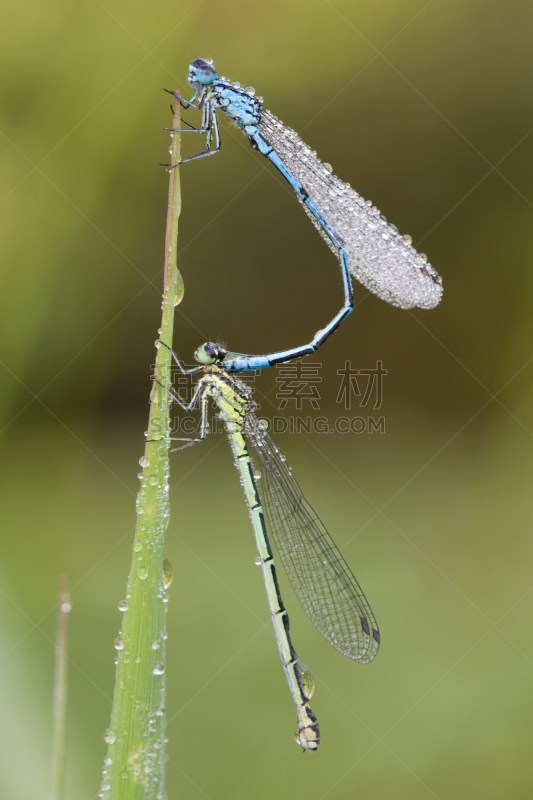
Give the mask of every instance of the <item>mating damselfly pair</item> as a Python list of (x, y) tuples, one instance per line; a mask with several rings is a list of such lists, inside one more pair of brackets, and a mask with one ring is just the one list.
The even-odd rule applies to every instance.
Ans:
[[(186, 371), (176, 355), (172, 354), (183, 374), (203, 373), (188, 404), (175, 391), (170, 389), (175, 400), (188, 411), (201, 406), (201, 437), (185, 441), (181, 448), (205, 439), (208, 431), (208, 401), (214, 401), (228, 433), (250, 513), (280, 655), (298, 714), (297, 742), (305, 749), (316, 750), (320, 743), (318, 723), (308, 704), (314, 688), (309, 672), (297, 656), (290, 637), (288, 616), (281, 597), (263, 509), (283, 564), (298, 599), (315, 626), (336, 649), (359, 663), (368, 663), (376, 655), (380, 640), (378, 625), (359, 584), (328, 533), (302, 493), (278, 448), (254, 413), (255, 406), (249, 388), (232, 373), (258, 369), (314, 353), (354, 308), (352, 274), (367, 288), (395, 306), (433, 308), (442, 296), (441, 280), (426, 258), (412, 247), (410, 237), (402, 237), (371, 204), (333, 175), (330, 166), (322, 163), (298, 135), (263, 108), (262, 100), (252, 91), (218, 76), (211, 62), (196, 58), (189, 67), (189, 81), (195, 93), (189, 101), (178, 97), (185, 108), (202, 109), (202, 122), (197, 129), (187, 122), (184, 131), (206, 134), (206, 148), (180, 163), (215, 154), (221, 146), (216, 110), (222, 110), (242, 129), (255, 149), (268, 158), (287, 180), (315, 226), (339, 259), (344, 291), (343, 308), (306, 345), (258, 356), (230, 353), (217, 343), (205, 343), (194, 354), (201, 366)], [(248, 443), (261, 473), (263, 504), (258, 491)]]

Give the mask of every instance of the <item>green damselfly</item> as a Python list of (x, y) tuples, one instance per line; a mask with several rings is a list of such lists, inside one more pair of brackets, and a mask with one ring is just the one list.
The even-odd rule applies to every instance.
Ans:
[[(359, 663), (367, 663), (375, 657), (380, 643), (379, 629), (369, 605), (355, 577), (319, 518), (305, 499), (282, 454), (255, 413), (255, 406), (250, 389), (229, 371), (235, 370), (233, 357), (220, 344), (206, 343), (196, 350), (195, 357), (201, 366), (186, 371), (174, 351), (172, 355), (183, 374), (203, 373), (196, 385), (191, 401), (187, 404), (173, 388), (168, 391), (182, 408), (191, 411), (199, 406), (201, 413), (200, 436), (196, 439), (177, 439), (184, 442), (177, 450), (206, 439), (208, 431), (208, 407), (210, 399), (216, 405), (229, 437), (250, 514), (259, 555), (256, 562), (262, 569), (275, 634), (286, 677), (296, 706), (298, 719), (296, 740), (305, 750), (316, 750), (321, 743), (318, 722), (309, 705), (314, 687), (309, 671), (298, 657), (291, 641), (288, 614), (282, 600), (265, 522), (265, 516), (291, 584), (303, 608), (315, 626), (336, 649)], [(262, 494), (266, 516), (256, 483), (258, 475), (250, 457), (249, 444), (262, 479)]]

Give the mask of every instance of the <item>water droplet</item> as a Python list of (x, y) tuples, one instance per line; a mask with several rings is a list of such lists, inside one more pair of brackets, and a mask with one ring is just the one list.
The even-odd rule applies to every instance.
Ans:
[(254, 87), (250, 86), (245, 89), (245, 90), (249, 95), (250, 93), (253, 97), (255, 95), (255, 91)]
[(141, 550), (143, 546), (142, 543), (138, 540), (136, 540), (133, 545), (133, 551), (137, 552)]
[(241, 84), (240, 82), (236, 82), (233, 84), (235, 88), (241, 88)]
[(144, 468), (149, 466), (150, 462), (148, 458), (145, 456), (144, 456), (140, 458), (139, 461), (140, 466)]
[(127, 611), (128, 607), (128, 603), (126, 600), (122, 600), (118, 603), (118, 607), (119, 611), (123, 612)]
[(137, 571), (137, 574), (140, 580), (144, 580), (146, 579), (148, 574), (148, 570), (144, 567), (139, 567)]
[(172, 582), (173, 578), (173, 569), (171, 564), (168, 559), (164, 559), (163, 564), (163, 584), (165, 589), (169, 588)]
[(123, 641), (120, 635), (115, 639), (114, 644), (115, 649), (120, 650), (122, 650), (124, 646)]
[(327, 172), (332, 173), (333, 169), (330, 163), (323, 163), (323, 167), (325, 168)]
[(136, 656), (135, 663), (139, 664), (140, 662), (141, 664), (141, 658), (139, 655), (137, 658)]
[(148, 483), (152, 486), (156, 486), (158, 482), (158, 479), (156, 475), (153, 474), (148, 477)]
[(72, 607), (70, 603), (69, 602), (65, 602), (61, 604), (60, 608), (61, 612), (65, 613), (69, 613)]
[(155, 641), (151, 644), (153, 650), (156, 650), (160, 648), (160, 642), (156, 641)]
[[(256, 98), (259, 103), (263, 103), (264, 102), (264, 98), (261, 96), (257, 96), (257, 98)], [(269, 113), (268, 110), (267, 113)]]
[(164, 674), (165, 670), (165, 666), (164, 666), (163, 662), (156, 662), (153, 669), (153, 674), (158, 675), (160, 675)]
[(254, 564), (257, 566), (261, 566), (262, 562), (262, 561), (261, 557), (256, 557), (254, 561)]
[(261, 472), (257, 469), (253, 471), (253, 476), (256, 481), (261, 479)]
[(108, 728), (105, 733), (104, 738), (105, 741), (109, 744), (113, 744), (116, 740), (116, 734), (114, 729), (112, 728)]
[(162, 716), (164, 713), (164, 706), (160, 704), (160, 705), (157, 706), (155, 710), (155, 715), (158, 716)]
[(176, 281), (176, 285), (173, 302), (174, 306), (177, 306), (182, 300), (184, 296), (184, 285), (183, 278), (180, 272), (177, 271)]
[(308, 699), (312, 699), (311, 698), (314, 692), (315, 686), (314, 681), (311, 674), (309, 670), (303, 662), (297, 657), (297, 661), (298, 665), (303, 689)]
[(166, 592), (162, 592), (161, 594), (161, 598), (164, 604), (168, 603), (169, 599), (169, 595)]

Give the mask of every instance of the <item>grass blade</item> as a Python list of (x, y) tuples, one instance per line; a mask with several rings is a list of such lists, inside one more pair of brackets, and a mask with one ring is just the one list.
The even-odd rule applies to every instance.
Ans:
[[(143, 470), (140, 489), (137, 499), (137, 524), (126, 597), (119, 605), (124, 614), (121, 632), (115, 643), (118, 654), (115, 686), (110, 727), (105, 736), (108, 746), (99, 796), (108, 800), (162, 800), (166, 797), (165, 780), (165, 614), (168, 598), (166, 591), (168, 568), (164, 563), (164, 536), (170, 514), (168, 492), (169, 470), (169, 393), (154, 380), (150, 397), (150, 416), (144, 455), (140, 461)], [(179, 167), (170, 171), (169, 199), (165, 251), (163, 306), (160, 339), (172, 347), (174, 306), (183, 298), (183, 284), (176, 265), (178, 221), (180, 210)], [(166, 346), (157, 349), (155, 378), (166, 386), (170, 379), (171, 355)], [(180, 160), (179, 134), (173, 134), (170, 163), (175, 164)], [(173, 128), (179, 128), (179, 103), (176, 99), (174, 106)]]
[(63, 800), (65, 784), (65, 752), (66, 730), (67, 692), (68, 685), (67, 676), (67, 626), (68, 620), (67, 616), (71, 609), (67, 578), (64, 574), (59, 579), (58, 597), (59, 605), (56, 634), (56, 652), (54, 677), (53, 734), (52, 785), (52, 789), (49, 796), (51, 800)]

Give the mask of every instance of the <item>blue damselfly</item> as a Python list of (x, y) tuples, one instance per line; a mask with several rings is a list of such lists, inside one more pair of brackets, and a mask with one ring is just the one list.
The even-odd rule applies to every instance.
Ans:
[(218, 76), (212, 62), (197, 58), (190, 64), (188, 81), (195, 92), (191, 100), (179, 99), (185, 108), (193, 107), (202, 110), (201, 126), (196, 128), (187, 122), (182, 132), (205, 133), (207, 141), (203, 151), (183, 159), (182, 163), (219, 152), (221, 143), (217, 119), (217, 109), (229, 116), (248, 137), (252, 146), (269, 159), (289, 183), (306, 212), (330, 248), (339, 258), (343, 283), (344, 297), (343, 307), (324, 328), (318, 331), (310, 342), (302, 346), (260, 356), (237, 355), (226, 365), (229, 371), (253, 370), (314, 353), (353, 310), (354, 302), (351, 275), (355, 276), (365, 287), (389, 303), (404, 308), (433, 308), (440, 301), (442, 293), (441, 279), (423, 254), (419, 254), (413, 247), (409, 236), (401, 236), (370, 201), (365, 201), (355, 190), (332, 174), (331, 166), (321, 162), (295, 131), (285, 126), (270, 111), (263, 109), (263, 98), (256, 97), (252, 86), (244, 90), (240, 84)]

